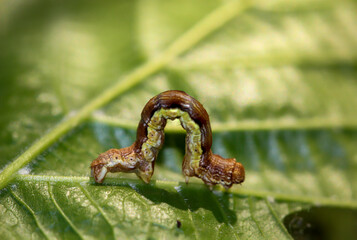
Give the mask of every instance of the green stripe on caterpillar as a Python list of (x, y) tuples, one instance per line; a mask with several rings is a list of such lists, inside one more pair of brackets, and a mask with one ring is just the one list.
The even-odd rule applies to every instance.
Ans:
[(212, 143), (212, 133), (208, 114), (201, 103), (184, 92), (181, 91), (171, 90), (162, 93), (150, 99), (142, 111), (141, 115), (141, 119), (138, 125), (136, 141), (130, 146), (122, 149), (111, 149), (101, 154), (92, 162), (91, 167), (92, 175), (97, 183), (102, 183), (105, 177), (108, 172), (123, 172), (134, 173), (145, 182), (149, 182), (154, 171), (154, 165), (159, 151), (163, 145), (164, 141), (164, 130), (167, 120), (179, 119), (182, 126), (187, 132), (185, 154), (182, 166), (182, 171), (187, 184), (190, 177), (197, 177), (202, 179), (204, 183), (210, 186), (220, 184), (229, 189), (234, 183), (243, 183), (245, 176), (244, 167), (233, 158), (226, 159), (218, 155), (212, 153), (211, 149)]

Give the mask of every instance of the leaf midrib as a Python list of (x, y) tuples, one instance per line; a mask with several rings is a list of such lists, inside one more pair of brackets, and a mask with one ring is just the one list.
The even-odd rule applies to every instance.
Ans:
[[(290, 202), (305, 203), (315, 205), (320, 205), (332, 207), (339, 207), (344, 208), (357, 209), (357, 201), (348, 201), (323, 197), (314, 197), (303, 195), (297, 195), (265, 191), (244, 189), (240, 187), (234, 187), (229, 190), (230, 193), (240, 197), (253, 197), (263, 199), (274, 199), (274, 201)], [(38, 183), (40, 182), (53, 183), (91, 185), (97, 185), (92, 178), (83, 176), (65, 176), (43, 175), (23, 175), (17, 174), (14, 179), (14, 183), (19, 182), (33, 182)], [(114, 178), (106, 178), (103, 184), (105, 186), (121, 186), (131, 184), (145, 184), (138, 179)], [(184, 182), (161, 180), (153, 180), (148, 184), (161, 188), (172, 188), (180, 186), (184, 186)], [(192, 187), (206, 189), (206, 186), (202, 184), (193, 182), (184, 187)], [(217, 187), (215, 191), (224, 191), (221, 187)]]

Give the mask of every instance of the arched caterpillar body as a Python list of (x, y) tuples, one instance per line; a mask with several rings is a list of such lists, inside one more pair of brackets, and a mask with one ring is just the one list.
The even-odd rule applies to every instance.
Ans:
[(194, 176), (202, 179), (207, 185), (212, 186), (218, 184), (222, 184), (225, 188), (229, 188), (235, 183), (243, 183), (245, 176), (244, 167), (233, 158), (226, 159), (218, 155), (212, 153), (211, 149), (212, 143), (212, 133), (208, 114), (201, 103), (184, 92), (181, 91), (171, 90), (162, 93), (150, 99), (142, 111), (140, 120), (137, 130), (137, 139), (131, 146), (120, 149), (111, 149), (99, 155), (97, 159), (93, 161), (91, 165), (92, 175), (97, 183), (102, 183), (108, 171), (109, 172), (133, 172), (144, 181), (148, 184), (153, 173), (155, 161), (159, 151), (164, 143), (164, 130), (167, 120), (179, 119), (182, 126), (187, 132), (185, 154), (182, 166), (182, 171), (187, 184), (189, 178)]

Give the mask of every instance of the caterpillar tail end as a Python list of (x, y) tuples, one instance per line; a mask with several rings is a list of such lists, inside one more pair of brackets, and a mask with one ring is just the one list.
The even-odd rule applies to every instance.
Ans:
[(205, 183), (207, 185), (210, 187), (218, 184), (222, 185), (226, 189), (231, 188), (233, 184), (241, 184), (245, 179), (245, 171), (243, 166), (241, 163), (237, 162), (235, 158), (224, 158), (215, 154), (210, 155), (210, 160), (207, 166), (200, 166), (198, 170), (198, 177), (202, 179)]

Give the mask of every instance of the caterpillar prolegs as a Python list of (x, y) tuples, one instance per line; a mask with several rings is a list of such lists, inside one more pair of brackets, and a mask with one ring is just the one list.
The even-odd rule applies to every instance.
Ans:
[(243, 183), (245, 176), (244, 166), (233, 158), (226, 159), (218, 155), (212, 153), (211, 149), (212, 143), (212, 133), (208, 114), (201, 103), (184, 92), (180, 91), (172, 90), (163, 92), (149, 100), (142, 111), (141, 115), (141, 119), (138, 125), (136, 141), (130, 146), (122, 149), (111, 149), (101, 154), (92, 162), (91, 167), (92, 175), (97, 183), (102, 183), (105, 177), (108, 172), (130, 172), (134, 173), (145, 182), (149, 182), (153, 174), (155, 161), (160, 150), (164, 142), (164, 130), (167, 120), (179, 119), (182, 126), (187, 132), (186, 139), (185, 155), (182, 165), (182, 171), (187, 184), (189, 178), (194, 176), (202, 179), (204, 183), (210, 186), (220, 184), (229, 189), (234, 183)]

